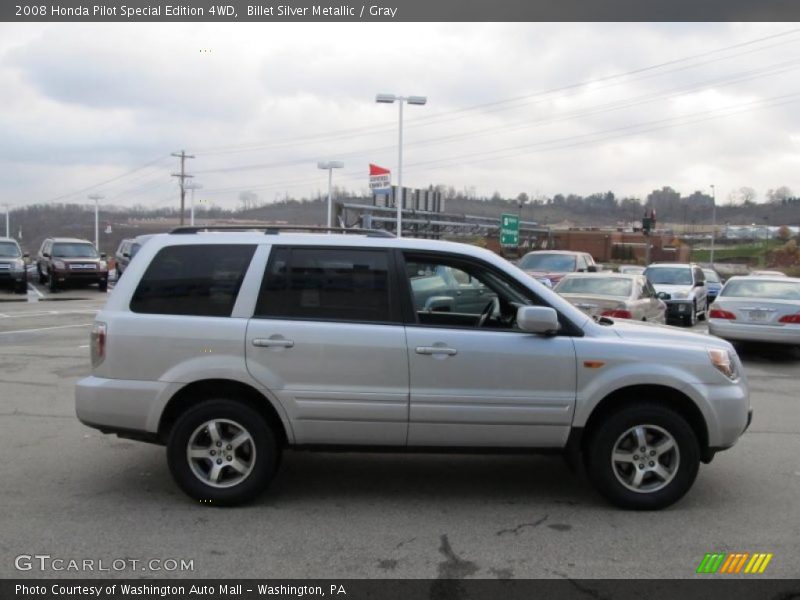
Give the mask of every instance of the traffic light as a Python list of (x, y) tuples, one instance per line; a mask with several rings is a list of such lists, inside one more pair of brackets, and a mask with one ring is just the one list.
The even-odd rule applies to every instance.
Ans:
[(642, 221), (642, 230), (645, 235), (649, 234), (656, 226), (656, 215), (654, 210), (651, 210), (649, 217), (646, 211), (644, 215)]

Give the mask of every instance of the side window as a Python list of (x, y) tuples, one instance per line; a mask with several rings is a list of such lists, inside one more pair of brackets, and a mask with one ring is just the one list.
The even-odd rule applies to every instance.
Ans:
[(655, 298), (657, 295), (655, 290), (649, 280), (644, 280), (645, 297), (651, 298)]
[(255, 250), (255, 245), (182, 245), (162, 248), (152, 260), (137, 287), (130, 304), (131, 311), (139, 313), (205, 316), (230, 316), (245, 274)]
[(400, 320), (394, 317), (393, 296), (390, 292), (389, 275), (389, 256), (387, 251), (343, 248), (273, 248), (255, 311), (255, 316), (265, 318), (269, 317), (362, 322), (394, 322)]
[[(533, 302), (521, 291), (503, 277), (480, 265), (453, 260), (452, 265), (448, 260), (410, 254), (405, 258), (408, 284), (416, 322), (420, 325), (443, 327), (480, 327), (488, 329), (514, 329), (517, 307)], [(449, 283), (435, 273), (449, 272), (453, 275)], [(472, 283), (468, 287), (458, 282), (467, 280)]]

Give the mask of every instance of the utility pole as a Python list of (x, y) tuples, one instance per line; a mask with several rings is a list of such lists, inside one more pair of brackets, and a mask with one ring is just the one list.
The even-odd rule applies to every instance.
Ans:
[(715, 190), (715, 185), (711, 183), (712, 195), (712, 228), (711, 237), (710, 258), (711, 268), (714, 269), (714, 252), (716, 229), (716, 213)]
[(95, 247), (98, 253), (100, 252), (99, 241), (99, 200), (104, 198), (104, 196), (97, 194), (93, 194), (88, 196), (89, 200), (94, 200), (95, 204), (95, 221), (94, 225), (95, 233)]
[(8, 203), (4, 203), (3, 206), (5, 207), (6, 217), (6, 238), (10, 237), (10, 204)]
[(185, 173), (185, 160), (188, 158), (192, 159), (196, 156), (186, 154), (185, 150), (182, 150), (178, 153), (171, 153), (171, 156), (180, 158), (180, 173), (173, 173), (172, 177), (178, 177), (180, 181), (180, 225), (184, 226), (185, 200), (185, 196), (186, 186), (185, 179), (190, 178), (194, 177)]

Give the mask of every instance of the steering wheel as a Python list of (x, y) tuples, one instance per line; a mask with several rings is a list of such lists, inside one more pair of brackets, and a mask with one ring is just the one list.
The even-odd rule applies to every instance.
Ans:
[(493, 299), (484, 307), (476, 324), (476, 328), (480, 328), (484, 326), (486, 322), (494, 311), (495, 305), (495, 300)]

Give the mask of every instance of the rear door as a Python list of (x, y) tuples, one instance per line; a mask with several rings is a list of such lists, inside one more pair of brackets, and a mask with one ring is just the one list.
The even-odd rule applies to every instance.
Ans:
[(405, 333), (400, 316), (392, 254), (384, 249), (333, 247), (272, 247), (255, 312), (247, 327), (246, 352), (248, 371), (264, 386), (277, 396), (291, 419), (297, 444), (328, 444), (405, 445), (408, 425), (408, 362)]

